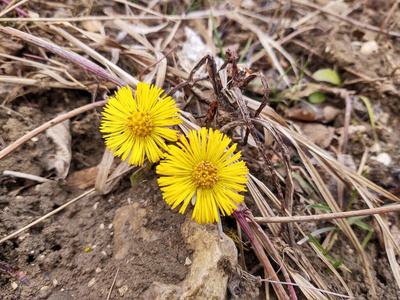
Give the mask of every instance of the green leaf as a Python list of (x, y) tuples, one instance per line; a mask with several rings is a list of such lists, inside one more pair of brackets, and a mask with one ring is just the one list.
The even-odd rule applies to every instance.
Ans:
[(370, 123), (373, 129), (374, 139), (375, 142), (378, 142), (378, 137), (375, 130), (375, 123), (374, 119), (373, 110), (371, 103), (368, 97), (360, 95), (359, 97), (364, 103), (367, 109), (370, 120)]
[(333, 212), (332, 211), (330, 207), (326, 205), (310, 204), (311, 205), (307, 205), (306, 208), (312, 208), (321, 210), (329, 212)]
[(212, 11), (210, 11), (211, 15), (211, 19), (213, 28), (213, 32), (215, 37), (217, 41), (217, 44), (219, 48), (221, 57), (224, 61), (225, 59), (225, 54), (223, 50), (222, 42), (217, 30), (216, 24), (215, 23), (215, 19), (213, 15)]
[(326, 97), (323, 93), (319, 92), (315, 92), (311, 94), (310, 94), (308, 98), (310, 102), (314, 104), (319, 103), (321, 103), (325, 101)]
[(374, 230), (371, 230), (364, 239), (361, 245), (364, 250), (367, 244), (371, 238), (373, 233), (374, 233)]
[(314, 231), (310, 234), (307, 234), (307, 236), (302, 239), (296, 243), (299, 245), (301, 245), (309, 240), (309, 239), (308, 235), (310, 235), (313, 237), (318, 236), (323, 233), (334, 230), (337, 228), (333, 226), (329, 227), (326, 227), (318, 229)]
[(307, 238), (308, 237), (310, 242), (314, 244), (323, 254), (325, 257), (327, 254), (327, 252), (323, 247), (311, 234), (307, 234)]
[(252, 36), (250, 36), (245, 46), (239, 59), (238, 63), (242, 63), (244, 58), (248, 52), (252, 42)]
[(340, 85), (341, 81), (339, 76), (336, 72), (331, 69), (327, 69), (329, 68), (325, 69), (321, 69), (317, 71), (313, 74), (313, 78), (318, 81), (321, 81), (330, 83), (336, 85)]
[(336, 269), (340, 267), (343, 263), (344, 261), (344, 257), (343, 257), (338, 261), (336, 261), (333, 265), (334, 268)]
[(360, 221), (356, 221), (354, 224), (358, 227), (363, 230), (369, 231), (373, 231), (372, 227), (365, 223), (359, 220)]

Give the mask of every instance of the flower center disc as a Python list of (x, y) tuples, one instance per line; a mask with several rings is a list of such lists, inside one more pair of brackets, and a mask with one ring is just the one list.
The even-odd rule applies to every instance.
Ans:
[(128, 119), (127, 126), (131, 129), (134, 134), (138, 136), (145, 136), (149, 134), (149, 133), (153, 128), (153, 123), (147, 112), (135, 111), (128, 117)]
[(197, 164), (194, 168), (192, 175), (194, 180), (196, 183), (198, 187), (205, 188), (209, 188), (213, 186), (218, 180), (217, 172), (218, 170), (212, 163), (201, 161), (201, 162)]

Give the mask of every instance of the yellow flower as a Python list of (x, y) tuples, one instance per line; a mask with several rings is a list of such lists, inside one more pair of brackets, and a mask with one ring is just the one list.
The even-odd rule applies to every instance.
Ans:
[(107, 134), (104, 135), (106, 147), (113, 151), (114, 155), (120, 157), (123, 162), (129, 157), (129, 164), (143, 166), (145, 154), (149, 161), (153, 163), (158, 161), (165, 156), (161, 149), (167, 150), (168, 148), (164, 140), (173, 141), (177, 141), (177, 131), (167, 127), (182, 123), (174, 100), (170, 97), (159, 97), (164, 91), (156, 86), (141, 82), (137, 86), (135, 97), (133, 97), (132, 92), (129, 86), (123, 87), (115, 94), (115, 97), (110, 97), (108, 103), (104, 108), (100, 131)]
[(174, 208), (183, 203), (179, 211), (182, 215), (190, 202), (195, 202), (192, 216), (199, 224), (219, 222), (218, 208), (223, 215), (230, 215), (243, 200), (244, 196), (236, 193), (240, 191), (246, 191), (245, 187), (248, 170), (244, 162), (238, 160), (241, 156), (240, 152), (233, 154), (238, 145), (234, 143), (227, 151), (226, 149), (232, 140), (217, 130), (203, 128), (199, 131), (190, 131), (186, 137), (182, 135), (177, 145), (171, 145), (165, 160), (161, 161), (157, 169), (157, 173), (162, 175), (158, 180), (166, 202)]

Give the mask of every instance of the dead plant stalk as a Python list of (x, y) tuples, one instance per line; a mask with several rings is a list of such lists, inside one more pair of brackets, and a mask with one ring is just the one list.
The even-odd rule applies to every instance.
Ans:
[(391, 212), (400, 211), (400, 204), (395, 204), (397, 205), (376, 208), (372, 209), (367, 209), (355, 211), (344, 212), (323, 214), (319, 215), (302, 216), (280, 217), (255, 217), (254, 219), (257, 223), (261, 224), (276, 223), (287, 223), (300, 222), (321, 221), (325, 221), (337, 219), (347, 218), (359, 216), (364, 216), (380, 214)]

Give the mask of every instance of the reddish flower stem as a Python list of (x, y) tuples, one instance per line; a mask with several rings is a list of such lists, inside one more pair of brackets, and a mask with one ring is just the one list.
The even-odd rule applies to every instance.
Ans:
[(250, 221), (252, 226), (254, 226), (259, 233), (264, 236), (264, 240), (266, 241), (268, 247), (273, 253), (275, 261), (280, 265), (282, 272), (283, 276), (285, 277), (285, 281), (288, 283), (288, 287), (291, 297), (293, 300), (297, 300), (297, 296), (291, 281), (290, 276), (286, 269), (282, 260), (269, 238), (265, 233), (263, 229), (255, 221), (252, 217), (247, 217)]
[[(254, 236), (253, 230), (247, 222), (246, 218), (251, 219), (245, 209), (239, 206), (238, 209), (233, 212), (233, 216), (235, 217), (241, 228), (243, 230), (250, 241), (254, 251), (256, 255), (263, 265), (266, 270), (268, 275), (273, 281), (278, 282), (280, 281), (276, 273), (266, 255), (262, 246), (255, 235)], [(288, 300), (289, 298), (285, 291), (283, 287), (280, 283), (271, 283), (279, 299), (283, 299)]]
[[(27, 18), (29, 18), (30, 17), (28, 13), (24, 11), (24, 10), (17, 7), (16, 9), (15, 7), (15, 11), (19, 14)], [(7, 5), (9, 5), (10, 2), (6, 0), (0, 0), (2, 2)]]
[(39, 38), (26, 33), (16, 29), (9, 27), (5, 27), (0, 25), (0, 32), (13, 36), (26, 41), (30, 43), (43, 48), (70, 61), (92, 73), (104, 79), (114, 83), (119, 86), (126, 86), (127, 84), (120, 78), (109, 73), (94, 63), (87, 59), (73, 52), (67, 51), (56, 45), (43, 40)]

